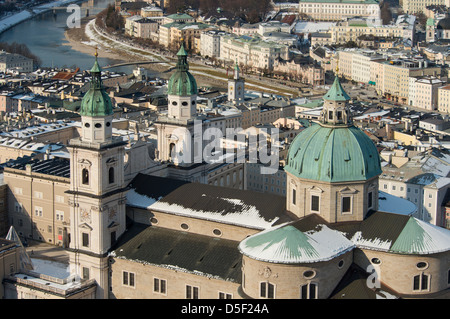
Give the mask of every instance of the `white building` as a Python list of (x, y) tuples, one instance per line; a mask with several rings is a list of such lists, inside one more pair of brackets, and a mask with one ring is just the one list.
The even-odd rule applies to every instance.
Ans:
[(220, 59), (227, 61), (233, 62), (237, 61), (239, 63), (252, 68), (256, 70), (260, 69), (273, 70), (274, 60), (279, 57), (283, 59), (287, 60), (289, 56), (288, 46), (274, 42), (267, 42), (257, 37), (226, 35), (221, 38)]
[(408, 97), (409, 101), (408, 105), (431, 111), (438, 109), (438, 89), (445, 84), (443, 81), (433, 76), (428, 76), (424, 77), (410, 77), (409, 95)]
[(220, 44), (221, 38), (224, 34), (225, 35), (229, 33), (219, 30), (210, 30), (200, 33), (200, 53), (202, 56), (215, 57), (220, 57)]
[(438, 108), (439, 112), (450, 113), (450, 85), (445, 85), (447, 86), (442, 86), (438, 88)]
[(409, 200), (417, 206), (417, 210), (414, 216), (420, 219), (435, 225), (445, 227), (445, 196), (450, 186), (450, 156), (447, 152), (436, 149), (432, 149), (411, 157), (406, 164), (399, 167), (392, 165), (387, 165), (383, 167), (383, 172), (380, 176), (379, 183), (379, 190), (389, 194)]

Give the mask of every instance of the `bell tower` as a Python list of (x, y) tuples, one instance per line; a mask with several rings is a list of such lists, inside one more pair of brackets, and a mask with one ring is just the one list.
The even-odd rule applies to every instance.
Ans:
[(242, 103), (244, 100), (244, 89), (245, 83), (244, 79), (240, 77), (240, 70), (237, 62), (237, 60), (235, 64), (233, 78), (228, 79), (228, 101), (232, 101), (238, 104)]
[(90, 87), (83, 98), (80, 109), (82, 128), (80, 137), (70, 140), (68, 148), (70, 153), (70, 187), (67, 192), (69, 200), (71, 226), (71, 238), (69, 247), (70, 263), (70, 272), (83, 280), (95, 280), (98, 286), (96, 295), (98, 299), (108, 298), (109, 286), (109, 278), (108, 251), (118, 238), (125, 230), (126, 215), (125, 211), (126, 193), (124, 186), (124, 159), (126, 142), (122, 138), (112, 136), (113, 107), (111, 100), (105, 91), (101, 79), (101, 69), (98, 63), (96, 53), (94, 65), (91, 70), (91, 80)]

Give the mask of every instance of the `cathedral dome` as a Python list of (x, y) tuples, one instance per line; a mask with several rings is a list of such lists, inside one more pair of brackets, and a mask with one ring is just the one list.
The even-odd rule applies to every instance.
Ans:
[(189, 66), (187, 62), (187, 53), (183, 46), (183, 44), (177, 54), (178, 58), (178, 62), (176, 67), (176, 71), (170, 78), (168, 84), (168, 95), (184, 96), (197, 95), (197, 84), (195, 79), (189, 71)]
[(98, 63), (96, 55), (94, 66), (93, 66), (90, 71), (92, 77), (89, 89), (84, 96), (81, 102), (80, 113), (81, 116), (97, 117), (101, 117), (113, 114), (113, 108), (111, 100), (107, 93), (105, 91), (102, 84), (101, 77), (101, 69)]
[[(381, 174), (381, 169), (379, 156), (376, 146), (366, 134), (352, 124), (350, 113), (345, 104), (350, 98), (343, 89), (337, 77), (330, 89), (324, 97), (325, 103), (321, 123), (311, 126), (303, 131), (293, 140), (288, 153), (285, 171), (299, 178), (328, 182), (363, 181)], [(342, 112), (341, 120), (337, 121), (336, 111)], [(332, 113), (333, 122), (329, 119)]]
[(306, 129), (296, 137), (290, 147), (285, 170), (295, 176), (306, 179), (330, 182), (337, 182), (366, 180), (381, 174), (381, 170), (380, 161), (376, 146), (369, 137), (358, 128), (354, 126), (324, 126), (317, 124)]

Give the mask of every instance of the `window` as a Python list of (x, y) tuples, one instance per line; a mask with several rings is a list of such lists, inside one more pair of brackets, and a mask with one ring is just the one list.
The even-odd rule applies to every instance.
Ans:
[(35, 216), (42, 217), (43, 215), (43, 208), (41, 207), (35, 206)]
[(296, 205), (296, 189), (292, 189), (292, 204), (295, 205)]
[(89, 268), (85, 267), (82, 268), (82, 273), (83, 279), (88, 280), (90, 275), (89, 272)]
[(160, 293), (162, 294), (166, 294), (166, 290), (167, 284), (166, 280), (157, 278), (154, 278), (154, 292)]
[(82, 246), (85, 247), (89, 247), (89, 234), (87, 233), (82, 233)]
[(22, 211), (22, 204), (17, 202), (15, 202), (15, 212), (17, 213), (21, 213)]
[(62, 211), (56, 210), (56, 220), (59, 221), (63, 221), (64, 219), (64, 212)]
[(315, 283), (310, 283), (308, 284), (302, 285), (300, 288), (300, 299), (317, 299), (317, 284)]
[(342, 198), (342, 213), (351, 213), (351, 197), (347, 196), (346, 196)]
[(186, 299), (198, 299), (199, 297), (199, 288), (194, 286), (186, 285)]
[(419, 291), (428, 290), (429, 284), (429, 275), (422, 273), (422, 274), (414, 276), (413, 281), (413, 290), (415, 291)]
[(373, 192), (369, 192), (368, 195), (368, 208), (372, 208), (373, 204)]
[(264, 298), (268, 298), (273, 299), (274, 297), (275, 290), (275, 286), (272, 284), (268, 282), (261, 282), (260, 285), (260, 297)]
[(232, 299), (232, 294), (221, 292), (219, 292), (219, 299)]
[(112, 167), (110, 167), (108, 172), (108, 176), (109, 184), (115, 183), (114, 182), (114, 168)]
[(89, 184), (89, 173), (88, 169), (84, 168), (82, 170), (82, 184), (87, 185)]
[(319, 211), (319, 196), (315, 195), (312, 195), (311, 198), (311, 211)]
[(124, 271), (123, 272), (123, 285), (133, 287), (135, 286), (135, 275), (136, 274)]

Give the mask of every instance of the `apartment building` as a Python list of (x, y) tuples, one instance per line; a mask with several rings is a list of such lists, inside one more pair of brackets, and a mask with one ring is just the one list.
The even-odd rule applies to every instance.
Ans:
[(305, 59), (301, 57), (295, 58), (295, 57), (287, 61), (280, 59), (276, 59), (274, 65), (274, 73), (278, 73), (284, 74), (298, 81), (312, 85), (324, 85), (325, 81), (325, 71), (319, 64), (310, 62), (309, 59)]
[(159, 22), (152, 18), (146, 18), (138, 15), (127, 18), (125, 25), (125, 30), (126, 34), (130, 36), (139, 38), (150, 39), (154, 41), (158, 41)]
[(195, 46), (195, 38), (200, 38), (201, 32), (207, 29), (212, 28), (211, 26), (203, 23), (191, 22), (186, 22), (174, 22), (166, 24), (160, 26), (159, 31), (159, 43), (165, 47), (169, 47), (173, 45), (178, 47), (182, 38), (185, 45), (188, 50), (194, 52), (200, 52), (200, 48)]
[(379, 183), (379, 190), (401, 198), (406, 199), (414, 203), (417, 207), (415, 217), (438, 226), (445, 227), (445, 215), (446, 193), (450, 187), (449, 168), (449, 155), (445, 152), (435, 149), (434, 149), (412, 156), (408, 159), (406, 163), (397, 167), (393, 165), (387, 165), (383, 168), (383, 172), (380, 176)]
[(235, 62), (236, 61), (255, 70), (266, 70), (270, 71), (273, 70), (275, 59), (280, 58), (287, 60), (289, 57), (289, 52), (288, 47), (289, 46), (273, 42), (267, 42), (258, 37), (241, 36), (231, 35), (226, 35), (221, 38), (220, 59), (231, 62)]
[(217, 58), (220, 57), (220, 45), (221, 37), (229, 33), (219, 30), (208, 30), (200, 33), (200, 54), (203, 56), (213, 57)]
[(14, 54), (2, 51), (0, 53), (0, 71), (5, 73), (8, 71), (13, 70), (26, 73), (27, 72), (33, 72), (33, 60), (18, 54)]
[(363, 36), (369, 36), (388, 39), (388, 38), (405, 39), (413, 39), (414, 32), (412, 32), (410, 26), (401, 24), (389, 25), (374, 25), (362, 20), (354, 20), (350, 21), (342, 22), (334, 26), (332, 26), (328, 32), (331, 36), (331, 44), (343, 44), (350, 41), (358, 42), (358, 39)]
[(348, 79), (362, 83), (368, 83), (375, 84), (378, 80), (377, 64), (385, 60), (383, 57), (374, 51), (370, 50), (352, 49), (346, 49), (338, 52), (339, 67), (338, 74)]
[(432, 5), (438, 6), (443, 5), (447, 5), (445, 6), (450, 7), (450, 1), (448, 0), (401, 0), (399, 3), (404, 12), (407, 13), (412, 14), (422, 12), (426, 12), (426, 7)]
[(424, 77), (411, 77), (410, 80), (408, 101), (408, 105), (421, 108), (425, 110), (432, 111), (438, 109), (438, 89), (445, 84), (443, 81), (433, 76), (428, 76)]
[(378, 1), (374, 0), (365, 0), (361, 1), (353, 0), (300, 0), (299, 5), (299, 13), (304, 14), (313, 19), (324, 21), (338, 21), (356, 16), (376, 19), (380, 19), (380, 10)]
[(63, 246), (68, 243), (70, 230), (69, 211), (69, 196), (65, 193), (69, 189), (70, 179), (70, 164), (68, 159), (56, 159), (41, 160), (35, 159), (26, 164), (20, 163), (16, 163), (10, 167), (5, 167), (4, 172), (4, 181), (8, 186), (7, 194), (8, 198), (8, 212), (9, 224), (13, 226), (21, 237)]
[(384, 72), (383, 81), (384, 79), (382, 94), (388, 98), (403, 104), (408, 104), (409, 87), (410, 83), (410, 77), (419, 76), (432, 75), (435, 77), (440, 76), (441, 70), (440, 66), (431, 66), (426, 62), (403, 59), (398, 59), (387, 62), (383, 62)]
[(439, 112), (448, 113), (450, 113), (450, 85), (446, 85), (438, 88), (438, 108)]

